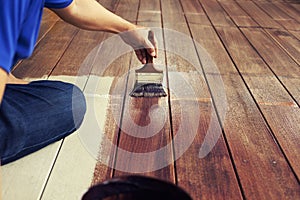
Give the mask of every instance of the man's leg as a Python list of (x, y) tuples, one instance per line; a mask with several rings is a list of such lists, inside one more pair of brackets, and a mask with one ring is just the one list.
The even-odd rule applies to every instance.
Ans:
[(86, 109), (85, 99), (83, 93), (74, 85), (57, 81), (35, 81), (28, 84), (7, 84), (5, 92), (0, 109), (0, 147), (1, 165), (15, 160), (40, 149), (50, 144), (63, 138), (76, 130), (82, 122)]

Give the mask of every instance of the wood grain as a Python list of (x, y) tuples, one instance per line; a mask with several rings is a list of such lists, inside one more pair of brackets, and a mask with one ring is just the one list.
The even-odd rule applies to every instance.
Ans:
[[(287, 29), (290, 30), (300, 30), (300, 23), (298, 22), (294, 19), (289, 16), (279, 8), (272, 3), (268, 2), (256, 2), (257, 5), (262, 9), (277, 22)], [(299, 20), (299, 15), (298, 18)]]
[(288, 54), (283, 50), (273, 41), (260, 29), (242, 29), (243, 32), (248, 39), (268, 65), (277, 76), (281, 80), (284, 85), (293, 96), (299, 105), (300, 100), (299, 97), (299, 88), (294, 83), (289, 81), (289, 78), (293, 80), (294, 79), (299, 80), (300, 74), (300, 69), (298, 64), (294, 60), (290, 58)]
[(284, 49), (289, 55), (291, 57), (296, 61), (299, 66), (300, 64), (300, 41), (287, 31), (283, 30), (266, 30), (267, 33)]
[(57, 22), (44, 38), (39, 43), (36, 47), (34, 51), (32, 56), (28, 59), (24, 60), (15, 70), (14, 68), (14, 74), (18, 77), (23, 78), (27, 77), (34, 78), (38, 78), (49, 75), (59, 60), (62, 56), (68, 46), (78, 31), (78, 29), (71, 25), (66, 24), (66, 23), (61, 21), (57, 21)]
[[(222, 75), (228, 105), (224, 125), (224, 130), (237, 173), (242, 187), (243, 192), (246, 198), (255, 199), (271, 199), (269, 198), (279, 199), (284, 198), (285, 194), (292, 190), (291, 196), (297, 197), (297, 182), (282, 153), (274, 142), (269, 129), (260, 112), (248, 91), (248, 90), (240, 76), (237, 74), (231, 74), (229, 75)], [(204, 48), (211, 52), (211, 49), (218, 49), (219, 54), (215, 52), (214, 56), (224, 57), (227, 54), (221, 53), (222, 46), (216, 40), (212, 40), (212, 45), (205, 45), (206, 40), (211, 40), (210, 37), (215, 32), (207, 32), (208, 27), (191, 26), (191, 30), (194, 38), (197, 38)], [(207, 77), (210, 88), (212, 92), (212, 96), (216, 102), (217, 111), (222, 109), (223, 105), (219, 99), (215, 97), (218, 92), (222, 88), (214, 83), (213, 75), (208, 74)], [(274, 158), (280, 160), (281, 167), (277, 168), (277, 172), (271, 164)], [(230, 60), (226, 59), (227, 63), (223, 63), (223, 66), (233, 66)], [(284, 173), (280, 169), (285, 169)], [(278, 179), (278, 174), (282, 175)]]
[(230, 18), (220, 5), (217, 0), (199, 0), (199, 1), (203, 7), (211, 21), (214, 26), (223, 26), (227, 27), (234, 26), (234, 24)]
[(139, 6), (139, 1), (135, 0), (120, 0), (119, 3), (115, 13), (125, 19), (131, 22), (136, 23), (137, 18), (137, 14)]
[(259, 25), (240, 7), (237, 3), (233, 1), (219, 1), (220, 4), (228, 14), (234, 22), (238, 27), (256, 27)]
[(281, 28), (281, 25), (280, 25), (268, 15), (258, 7), (251, 1), (238, 1), (238, 3), (244, 11), (256, 21), (261, 27), (266, 28)]
[(274, 4), (288, 15), (294, 19), (299, 22), (300, 21), (299, 16), (299, 11), (297, 11), (297, 9), (292, 6), (291, 3), (285, 2), (273, 2)]
[[(207, 84), (200, 67), (199, 59), (192, 40), (190, 40), (190, 34), (182, 36), (180, 40), (176, 39), (176, 34), (165, 31), (165, 40), (167, 52), (167, 58), (169, 85), (171, 91), (171, 107), (173, 135), (180, 138), (180, 135), (184, 133), (184, 137), (178, 142), (174, 142), (175, 154), (176, 158), (180, 158), (176, 162), (176, 170), (178, 185), (182, 187), (188, 191), (194, 199), (242, 199), (240, 191), (230, 158), (214, 108), (211, 102), (211, 98)], [(189, 33), (188, 25), (179, 27), (173, 22), (163, 18), (164, 22), (169, 23), (170, 28), (180, 32)], [(182, 1), (184, 12), (188, 13), (189, 6), (185, 5), (185, 1)], [(202, 155), (203, 148), (209, 151), (208, 155)], [(165, 16), (164, 12), (169, 10), (163, 8), (163, 17)], [(177, 19), (177, 23), (183, 23), (186, 21), (181, 21)], [(188, 147), (185, 152), (183, 152), (186, 147)], [(176, 11), (181, 13), (181, 10)], [(190, 90), (194, 92), (189, 93)]]
[[(42, 192), (47, 181), (48, 176), (55, 161), (55, 157), (53, 156), (53, 152), (57, 153), (57, 149), (59, 148), (61, 141), (60, 141), (46, 147), (39, 151), (33, 154), (27, 156), (14, 162), (1, 167), (2, 173), (2, 187), (1, 194), (3, 199), (11, 200), (18, 199), (38, 199)], [(16, 187), (20, 189), (16, 191)]]
[[(120, 137), (118, 145), (118, 150), (115, 164), (116, 170), (113, 176), (120, 176), (135, 173), (154, 177), (175, 183), (175, 178), (173, 162), (173, 152), (171, 140), (170, 116), (167, 98), (135, 98), (129, 97), (129, 93), (132, 91), (135, 80), (134, 70), (141, 65), (134, 56), (131, 63), (131, 70), (129, 74), (128, 85), (127, 91), (125, 93), (125, 101), (122, 120), (120, 128)], [(138, 17), (138, 24), (141, 25), (151, 27), (161, 27), (161, 21), (151, 22), (152, 21), (142, 22), (141, 23)], [(160, 68), (165, 70), (164, 56), (164, 52), (162, 51), (159, 56), (160, 63), (164, 64)], [(155, 34), (159, 38), (161, 38), (162, 32), (158, 29)], [(147, 4), (143, 4), (143, 9), (148, 10)], [(164, 45), (159, 42), (158, 46)], [(157, 63), (156, 58), (154, 63)], [(162, 41), (161, 39), (157, 41)]]
[[(179, 1), (178, 0), (172, 1), (174, 0), (164, 0), (162, 4), (161, 3), (161, 8), (163, 15), (162, 14), (163, 20), (162, 19), (163, 25), (163, 27), (166, 28), (171, 28), (167, 26), (170, 23), (172, 23), (178, 26), (186, 26), (185, 22), (185, 18), (183, 13), (181, 9), (181, 5)], [(181, 10), (180, 12), (176, 12), (179, 10)], [(175, 22), (177, 23), (174, 23)], [(184, 29), (185, 31), (185, 28)]]
[[(131, 54), (125, 54), (110, 64), (105, 72), (101, 74), (95, 74), (95, 77), (98, 77), (96, 84), (100, 87), (106, 87), (107, 91), (105, 93), (101, 93), (96, 89), (95, 91), (95, 83), (91, 81), (87, 86), (85, 92), (89, 94), (98, 95), (106, 95), (107, 97), (106, 116), (104, 120), (104, 129), (103, 127), (104, 140), (99, 145), (98, 153), (96, 157), (98, 161), (95, 167), (94, 172), (94, 176), (92, 181), (92, 185), (98, 183), (113, 177), (114, 169), (114, 165), (117, 147), (123, 108), (124, 94), (126, 89), (127, 75), (129, 68), (131, 58)], [(106, 78), (112, 79), (109, 85), (103, 85)], [(95, 68), (97, 68), (97, 62), (95, 62)]]
[[(67, 25), (51, 12), (45, 8), (38, 43), (32, 57), (16, 66), (15, 75), (22, 77), (39, 77), (73, 82), (83, 88), (87, 99), (88, 111), (82, 128), (75, 134), (38, 152), (6, 166), (2, 166), (2, 192), (4, 199), (78, 199), (91, 183), (93, 185), (115, 176), (128, 175), (135, 171), (144, 170), (141, 174), (156, 177), (176, 183), (190, 193), (194, 199), (299, 199), (299, 131), (300, 115), (299, 111), (300, 99), (299, 44), (300, 36), (298, 28), (300, 7), (294, 1), (280, 0), (276, 1), (228, 0), (152, 0), (99, 0), (102, 4), (110, 10), (135, 23), (146, 26), (167, 28), (162, 31), (156, 29), (159, 45), (159, 56), (154, 62), (161, 70), (168, 66), (164, 84), (168, 85), (170, 93), (167, 99), (132, 99), (128, 95), (134, 84), (134, 71), (140, 64), (130, 48), (111, 34), (83, 31)], [(141, 162), (139, 155), (155, 152)], [(160, 166), (167, 166), (156, 170)]]
[[(124, 95), (126, 88), (127, 76), (132, 56), (131, 53), (124, 54), (118, 58), (114, 58), (115, 60), (111, 63), (102, 59), (106, 57), (111, 58), (111, 55), (109, 55), (109, 50), (105, 50), (107, 51), (103, 51), (104, 55), (102, 55), (95, 59), (95, 61), (91, 73), (98, 76), (103, 77), (113, 77), (114, 79), (110, 87), (109, 91), (110, 97), (108, 101), (107, 111), (107, 115), (105, 123), (104, 132), (106, 140), (101, 143), (101, 150), (99, 148), (98, 161), (95, 167), (93, 181), (92, 179), (92, 184), (96, 184), (103, 181), (113, 177), (114, 173), (115, 162), (117, 153), (117, 148), (119, 137), (120, 128), (120, 124), (122, 119), (122, 113), (123, 109)], [(117, 6), (116, 13), (132, 21), (136, 22), (138, 9), (139, 1), (131, 2), (121, 0)], [(110, 43), (108, 43), (109, 48), (114, 48), (114, 46), (111, 47)], [(107, 68), (103, 71), (102, 65)], [(128, 8), (128, 4), (133, 5)], [(113, 40), (113, 45), (117, 45)], [(99, 55), (103, 52), (99, 51)]]
[(292, 33), (293, 37), (294, 35), (299, 41), (300, 39), (300, 31), (290, 31), (288, 32)]
[[(298, 107), (290, 95), (272, 73), (271, 70), (266, 71), (263, 73), (255, 74), (251, 73), (252, 70), (247, 71), (249, 66), (244, 62), (244, 54), (248, 55), (248, 59), (254, 60), (258, 60), (261, 58), (250, 45), (246, 39), (238, 29), (230, 29), (216, 28), (235, 63), (240, 71), (242, 76), (260, 108), (264, 116), (273, 116), (271, 117), (267, 117), (268, 124), (272, 124), (276, 121), (280, 121), (280, 126), (287, 127), (287, 130), (282, 134), (283, 130), (277, 126), (272, 125), (271, 129), (284, 154), (288, 158), (287, 163), (291, 162), (293, 169), (298, 173), (296, 173), (299, 178), (299, 168), (297, 164), (300, 158), (298, 158), (299, 152), (297, 152), (299, 148), (299, 142), (300, 138), (296, 136), (296, 133), (299, 128), (297, 121), (297, 117), (291, 117), (298, 113)], [(255, 68), (259, 70), (260, 65), (253, 65), (255, 72)], [(294, 123), (289, 122), (294, 120)], [(288, 129), (289, 126), (292, 129)]]
[(210, 26), (211, 24), (202, 7), (199, 1), (187, 0), (183, 0), (185, 1), (180, 1), (183, 11), (185, 15), (186, 19), (188, 19), (189, 23), (199, 24), (203, 25), (207, 25)]
[(40, 27), (39, 35), (38, 38), (37, 43), (42, 39), (55, 24), (59, 19), (57, 15), (56, 15), (51, 11), (47, 9), (44, 9), (43, 12), (42, 19)]

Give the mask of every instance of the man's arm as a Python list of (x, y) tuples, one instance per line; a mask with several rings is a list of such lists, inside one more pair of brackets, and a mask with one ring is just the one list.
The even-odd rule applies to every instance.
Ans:
[(52, 9), (58, 16), (67, 22), (76, 26), (83, 29), (90, 30), (101, 31), (105, 31), (113, 33), (117, 33), (126, 32), (120, 35), (124, 42), (128, 44), (133, 47), (138, 58), (142, 63), (146, 62), (145, 48), (149, 54), (155, 57), (157, 56), (157, 50), (156, 41), (154, 37), (150, 42), (147, 37), (148, 29), (143, 30), (139, 27), (116, 15), (105, 8), (96, 1), (94, 0), (74, 0), (68, 7), (60, 9)]
[(1, 104), (5, 88), (7, 81), (7, 79), (8, 75), (6, 71), (4, 71), (1, 67), (0, 70), (0, 106)]
[(136, 28), (136, 26), (116, 15), (111, 12), (98, 3), (97, 1), (93, 0), (74, 0), (68, 7), (61, 9), (52, 9), (57, 15), (67, 22), (76, 26), (83, 29), (90, 30), (102, 31), (106, 31), (114, 33), (118, 33), (134, 29)]

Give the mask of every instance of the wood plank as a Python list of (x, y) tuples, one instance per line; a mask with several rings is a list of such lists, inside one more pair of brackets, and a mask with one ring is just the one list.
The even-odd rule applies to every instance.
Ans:
[[(161, 21), (161, 17), (162, 19), (160, 5), (160, 0), (154, 0), (150, 1), (146, 0), (140, 0), (140, 4), (138, 12), (137, 20), (138, 24), (142, 25), (142, 24), (146, 22), (150, 27), (152, 27), (154, 26), (150, 24), (152, 23), (147, 23), (148, 22), (159, 22), (158, 25)], [(145, 27), (145, 24), (144, 25)]]
[(266, 31), (272, 38), (276, 40), (276, 41), (289, 55), (291, 57), (300, 65), (300, 41), (287, 31), (283, 30), (266, 30)]
[[(141, 24), (145, 22), (161, 22), (161, 17), (160, 0), (154, 0), (150, 1), (146, 0), (140, 0), (140, 4), (138, 12), (137, 21), (140, 25)], [(152, 26), (153, 28), (153, 25)]]
[(154, 11), (142, 10), (144, 11), (139, 11), (138, 14), (138, 21), (139, 23), (148, 22), (160, 22), (161, 20), (161, 12), (159, 11)]
[(300, 39), (300, 31), (290, 31), (288, 32), (292, 33), (293, 37), (294, 35), (299, 41)]
[(180, 1), (181, 5), (182, 5), (182, 9), (185, 14), (202, 14), (204, 15), (205, 13), (200, 3), (198, 2), (200, 1), (188, 0), (183, 0), (185, 1)]
[[(286, 161), (280, 150), (270, 134), (270, 131), (260, 112), (239, 75), (230, 74), (232, 75), (222, 75), (227, 101), (227, 109), (225, 122), (223, 127), (225, 134), (239, 179), (245, 198), (250, 199), (278, 199), (285, 198), (285, 195), (289, 193), (292, 187), (293, 195), (298, 196), (297, 192), (298, 184)], [(221, 49), (225, 48), (213, 39), (214, 44), (207, 46), (201, 42), (207, 41), (212, 33), (207, 31), (208, 27), (204, 27), (191, 25), (191, 30), (194, 38), (197, 38), (201, 45), (210, 52), (210, 49), (218, 49), (218, 53), (211, 56), (226, 57), (226, 53)], [(208, 82), (218, 111), (224, 106), (222, 101), (216, 96), (222, 88), (214, 82), (214, 75), (207, 74)], [(278, 164), (275, 169), (272, 163), (275, 158)], [(222, 63), (226, 66), (232, 66), (231, 60), (230, 63)], [(287, 169), (283, 173), (282, 169)]]
[[(175, 183), (174, 177), (175, 177), (174, 171), (172, 163), (173, 163), (171, 139), (170, 126), (168, 118), (169, 114), (167, 105), (166, 98), (159, 99), (155, 98), (147, 99), (129, 99), (125, 103), (125, 112), (122, 123), (119, 147), (116, 162), (116, 170), (114, 175), (118, 176), (135, 173), (154, 177), (170, 181)], [(132, 88), (129, 88), (127, 93), (127, 96)], [(155, 108), (151, 109), (153, 105)], [(151, 110), (151, 114), (149, 117), (150, 111)], [(138, 138), (140, 137), (146, 137), (144, 138)], [(165, 113), (160, 113), (165, 111)]]
[(97, 0), (97, 2), (98, 2), (107, 9), (111, 11), (111, 12), (115, 12), (116, 7), (118, 6), (119, 0), (109, 0), (111, 1), (107, 0)]
[(199, 1), (189, 0), (183, 0), (185, 1), (180, 1), (185, 17), (188, 19), (189, 23), (193, 23), (197, 24), (206, 25), (210, 26), (211, 24), (204, 11)]
[(234, 24), (230, 18), (220, 5), (216, 0), (199, 0), (199, 1), (203, 7), (207, 15), (211, 21), (214, 26), (223, 26), (227, 27), (234, 26)]
[[(92, 184), (97, 184), (95, 183), (101, 182), (109, 178), (113, 177), (114, 171), (114, 165), (117, 147), (121, 121), (122, 117), (123, 104), (124, 98), (124, 94), (126, 87), (127, 75), (129, 68), (131, 58), (131, 54), (126, 54), (115, 60), (109, 67), (113, 70), (108, 70), (99, 78), (112, 78), (111, 84), (107, 92), (108, 96), (107, 114), (103, 131), (105, 135), (103, 142), (99, 143), (101, 145), (97, 152), (97, 157), (98, 161), (95, 167), (93, 180)], [(122, 68), (122, 70), (115, 71), (118, 68)], [(88, 93), (92, 94), (93, 90)], [(90, 84), (92, 86), (96, 84)]]
[[(163, 25), (164, 28), (169, 28), (168, 25), (170, 23), (174, 23), (178, 26), (185, 26), (187, 25), (181, 22), (185, 22), (185, 18), (181, 8), (181, 5), (179, 1), (177, 0), (174, 1), (170, 0), (165, 0), (161, 3), (161, 7), (163, 15), (162, 14), (163, 20), (162, 19)], [(180, 12), (176, 12), (179, 10), (180, 10)]]
[(291, 3), (287, 2), (273, 2), (276, 6), (282, 10), (291, 17), (298, 21), (298, 22), (300, 21), (299, 16), (300, 18), (299, 14), (299, 11), (292, 6), (291, 7)]
[[(251, 46), (246, 39), (238, 29), (227, 29), (217, 28), (219, 34), (236, 65), (240, 70), (242, 75), (256, 102), (259, 106), (264, 116), (273, 116), (271, 117), (267, 117), (268, 124), (273, 124), (271, 128), (274, 135), (291, 165), (298, 176), (300, 171), (298, 164), (300, 162), (299, 151), (300, 138), (297, 133), (300, 127), (297, 122), (298, 117), (292, 117), (298, 113), (297, 105), (285, 89), (270, 70), (266, 71), (263, 73), (252, 73), (255, 68), (259, 69), (264, 63), (260, 65), (253, 65), (254, 69), (248, 71), (248, 66), (244, 61), (244, 54), (246, 54), (250, 60), (260, 60), (261, 58)], [(274, 121), (280, 122), (278, 126), (274, 126)]]
[(89, 75), (92, 65), (91, 61), (86, 59), (93, 57), (91, 54), (95, 55), (98, 49), (101, 42), (107, 38), (107, 34), (102, 32), (95, 32), (80, 30), (66, 50), (65, 52), (51, 73), (51, 75), (57, 76), (58, 75), (84, 76)]
[(158, 0), (154, 0), (150, 1), (146, 0), (140, 0), (140, 6), (138, 12), (149, 11), (159, 11), (159, 12), (161, 11), (160, 6), (160, 1)]
[(252, 2), (253, 1), (240, 1), (236, 2), (241, 6), (242, 9), (258, 23), (261, 27), (266, 28), (282, 28), (281, 25), (280, 25), (269, 16)]
[(298, 104), (299, 106), (300, 98), (299, 87), (292, 82), (288, 81), (291, 79), (299, 80), (300, 74), (300, 70), (299, 66), (295, 61), (291, 59), (287, 53), (283, 50), (273, 41), (260, 29), (244, 29), (243, 27), (242, 31), (264, 60), (291, 94)]
[[(2, 194), (2, 198), (6, 200), (25, 199), (38, 199), (43, 190), (47, 180), (48, 175), (51, 170), (52, 166), (55, 161), (55, 157), (53, 157), (53, 152), (57, 152), (60, 145), (61, 141), (59, 141), (46, 147), (35, 153), (29, 155), (23, 158), (9, 164), (1, 166), (2, 174), (2, 188), (1, 192)], [(18, 188), (18, 190), (15, 189)]]
[(300, 40), (300, 31), (288, 31), (299, 40)]
[(121, 16), (123, 18), (131, 22), (136, 23), (137, 16), (139, 4), (139, 1), (133, 0), (120, 0), (116, 11), (116, 14)]
[(18, 77), (23, 78), (29, 77), (34, 78), (38, 78), (49, 75), (65, 51), (74, 36), (78, 31), (78, 29), (71, 25), (69, 25), (62, 21), (58, 21), (55, 25), (43, 39), (36, 47), (34, 51), (32, 56), (28, 59), (24, 60), (18, 67), (14, 69), (13, 73)]
[(294, 1), (295, 0), (290, 0), (289, 2), (299, 13), (300, 9), (300, 5), (296, 3), (298, 2), (296, 0)]
[(231, 18), (238, 27), (256, 27), (259, 25), (240, 7), (236, 2), (232, 1), (224, 1), (222, 0), (218, 2), (221, 4), (221, 5)]
[(256, 4), (277, 22), (287, 29), (290, 30), (300, 30), (300, 23), (286, 14), (280, 9), (270, 2), (256, 2)]
[[(284, 105), (263, 105), (260, 107), (264, 110), (264, 114), (272, 130), (277, 130), (277, 140), (281, 143), (285, 153), (297, 177), (298, 181), (298, 192), (299, 190), (299, 179), (300, 175), (299, 164), (299, 151), (300, 147), (299, 144), (300, 136), (299, 138), (300, 125), (299, 127), (300, 122), (299, 115), (300, 117), (299, 107), (293, 106), (288, 106), (283, 104)], [(300, 196), (299, 192), (294, 195), (299, 199)]]
[[(97, 157), (98, 161), (95, 167), (93, 181), (92, 179), (92, 184), (96, 184), (114, 176), (114, 165), (117, 147), (117, 143), (119, 135), (119, 132), (122, 115), (124, 97), (124, 93), (126, 88), (127, 75), (130, 63), (132, 49), (127, 46), (127, 51), (124, 43), (120, 39), (117, 42), (113, 36), (111, 41), (108, 39), (102, 46), (98, 54), (101, 55), (96, 57), (91, 73), (99, 77), (109, 77), (113, 78), (110, 88), (108, 92), (108, 98), (107, 115), (103, 132), (104, 132), (105, 136), (100, 148), (97, 153)], [(135, 22), (137, 15), (139, 1), (120, 1), (115, 13), (123, 17), (125, 16)], [(122, 50), (119, 53), (118, 50)], [(109, 61), (113, 59), (113, 62)], [(133, 6), (128, 6), (129, 5), (135, 5)]]
[[(213, 105), (211, 103), (211, 98), (207, 84), (201, 70), (199, 60), (193, 42), (190, 37), (190, 34), (183, 36), (180, 32), (189, 32), (187, 26), (178, 27), (175, 23), (169, 23), (171, 29), (179, 32), (164, 31), (167, 54), (168, 76), (170, 91), (173, 135), (175, 135), (174, 142), (176, 163), (176, 169), (178, 185), (184, 188), (195, 199), (241, 199), (242, 197), (231, 161), (224, 139), (221, 135), (222, 133)], [(203, 53), (203, 51), (199, 51), (202, 56), (209, 60)], [(188, 8), (182, 0), (183, 9)], [(177, 24), (185, 22), (177, 20)], [(185, 137), (180, 137), (183, 132)], [(166, 10), (163, 9), (163, 17)], [(177, 136), (180, 142), (176, 141)], [(181, 10), (175, 10), (174, 11), (181, 12)], [(197, 174), (193, 169), (196, 169)], [(187, 28), (182, 30), (183, 27)]]
[[(141, 98), (137, 99), (128, 96), (132, 90), (135, 82), (134, 70), (141, 65), (133, 55), (131, 66), (131, 70), (129, 74), (128, 85), (125, 95), (124, 107), (122, 120), (120, 128), (120, 136), (116, 161), (116, 169), (113, 176), (120, 176), (135, 173), (154, 177), (166, 180), (175, 183), (175, 178), (172, 152), (170, 123), (167, 98)], [(161, 27), (161, 20), (156, 22), (138, 22), (138, 25), (141, 25), (151, 27)], [(160, 63), (164, 63), (160, 68), (165, 70), (164, 51), (154, 60), (155, 64)], [(161, 29), (153, 29), (159, 42), (158, 46), (163, 46), (162, 39), (162, 33)], [(142, 8), (147, 9), (146, 5)]]
[[(185, 70), (190, 63), (183, 63), (169, 72), (170, 88), (175, 93), (171, 93), (171, 106), (173, 130), (178, 135), (178, 139), (175, 143), (175, 152), (176, 158), (180, 158), (176, 162), (176, 168), (178, 185), (184, 188), (195, 199), (242, 199), (237, 181), (225, 143), (220, 126), (213, 107), (206, 83), (200, 72), (195, 69), (195, 66), (189, 66), (190, 72)], [(188, 92), (185, 84), (192, 88), (195, 96), (187, 96)], [(181, 156), (182, 149), (186, 148), (189, 147)], [(184, 134), (183, 138), (180, 137), (180, 134)], [(185, 68), (181, 68), (182, 65), (186, 65)], [(189, 80), (184, 84), (184, 80)], [(178, 58), (178, 62), (182, 61)], [(197, 173), (193, 169), (196, 169)]]
[(38, 43), (47, 33), (55, 24), (59, 19), (58, 16), (48, 9), (45, 8), (43, 11), (43, 14), (41, 23), (38, 37), (37, 42)]

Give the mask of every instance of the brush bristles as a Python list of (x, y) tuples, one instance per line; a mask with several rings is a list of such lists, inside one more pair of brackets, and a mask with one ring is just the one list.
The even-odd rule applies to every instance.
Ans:
[(130, 94), (130, 96), (135, 97), (163, 97), (167, 96), (166, 92), (165, 92), (163, 87), (161, 83), (145, 83), (147, 84), (140, 83), (136, 83), (133, 90)]

